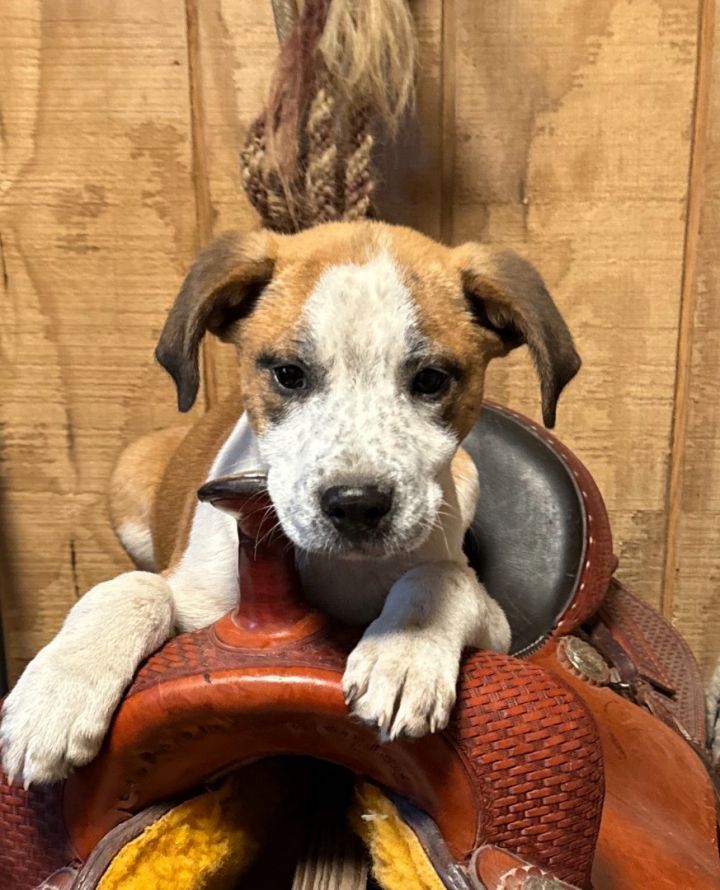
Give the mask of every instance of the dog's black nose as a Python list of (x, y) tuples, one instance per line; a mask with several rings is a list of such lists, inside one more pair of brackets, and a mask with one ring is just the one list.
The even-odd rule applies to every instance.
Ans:
[(321, 508), (340, 532), (352, 536), (376, 529), (382, 519), (390, 510), (392, 503), (392, 491), (372, 485), (354, 486), (332, 486), (321, 495)]

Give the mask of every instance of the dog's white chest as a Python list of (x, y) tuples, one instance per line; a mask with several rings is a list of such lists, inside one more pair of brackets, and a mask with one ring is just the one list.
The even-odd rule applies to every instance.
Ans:
[(410, 555), (382, 560), (338, 560), (325, 557), (303, 556), (298, 562), (304, 595), (308, 601), (341, 622), (353, 625), (366, 625), (379, 615), (392, 584), (413, 564), (414, 560)]

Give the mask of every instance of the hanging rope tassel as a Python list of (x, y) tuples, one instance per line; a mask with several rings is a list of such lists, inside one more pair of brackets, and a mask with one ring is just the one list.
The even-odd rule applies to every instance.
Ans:
[(340, 217), (336, 176), (338, 157), (338, 150), (334, 128), (334, 115), (336, 111), (336, 102), (328, 84), (319, 88), (310, 105), (306, 125), (307, 145), (304, 186), (304, 215), (308, 225), (336, 220)]
[(271, 0), (281, 48), (267, 106), (250, 127), (240, 157), (243, 187), (265, 226), (286, 233), (332, 220), (357, 220), (373, 215), (372, 198), (375, 183), (372, 162), (376, 126), (384, 126), (394, 135), (399, 118), (411, 101), (415, 46), (412, 20), (405, 0), (306, 0), (299, 16), (293, 0)]
[(372, 153), (374, 142), (369, 108), (365, 107), (357, 112), (356, 119), (351, 125), (351, 134), (345, 174), (345, 206), (343, 219), (350, 221), (364, 218), (372, 215), (371, 197), (374, 189), (374, 182), (372, 170)]

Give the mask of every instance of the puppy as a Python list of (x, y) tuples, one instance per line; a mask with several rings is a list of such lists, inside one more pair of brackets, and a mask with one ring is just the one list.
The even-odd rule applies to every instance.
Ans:
[(476, 506), (478, 482), (475, 466), (459, 446), (479, 415), (487, 362), (526, 342), (539, 375), (545, 424), (553, 425), (557, 398), (580, 364), (569, 332), (534, 268), (514, 254), (471, 243), (451, 250), (411, 230), (374, 222), (327, 224), (289, 237), (262, 230), (248, 235), (227, 234), (208, 247), (194, 263), (169, 314), (155, 355), (176, 382), (180, 411), (188, 411), (199, 393), (199, 344), (207, 331), (236, 344), (239, 364), (236, 391), (188, 431), (174, 429), (153, 434), (132, 445), (121, 458), (111, 484), (111, 510), (118, 535), (139, 568), (93, 587), (72, 609), (58, 635), (32, 661), (5, 702), (0, 730), (5, 772), (26, 783), (55, 781), (95, 757), (117, 704), (140, 662), (176, 631), (190, 631), (212, 623), (233, 607), (237, 594), (237, 541), (233, 519), (196, 499), (195, 490), (208, 478), (262, 468), (281, 527), (294, 544), (307, 599), (342, 621), (368, 626), (347, 664), (342, 686), (351, 710), (386, 739), (436, 732), (446, 725), (454, 700), (460, 658), (465, 646), (506, 652), (511, 644), (508, 621), (466, 563), (462, 543)]

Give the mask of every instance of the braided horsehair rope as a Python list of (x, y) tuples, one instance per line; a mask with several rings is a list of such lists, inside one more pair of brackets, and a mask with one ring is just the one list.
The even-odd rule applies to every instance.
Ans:
[(248, 197), (266, 227), (279, 232), (292, 233), (322, 222), (359, 220), (373, 215), (372, 196), (375, 185), (372, 163), (375, 138), (373, 130), (374, 116), (370, 105), (348, 94), (324, 63), (318, 46), (332, 0), (306, 0), (302, 12), (298, 12), (296, 0), (271, 0), (280, 50), (273, 91), (266, 107), (250, 126), (240, 156), (242, 183)]

